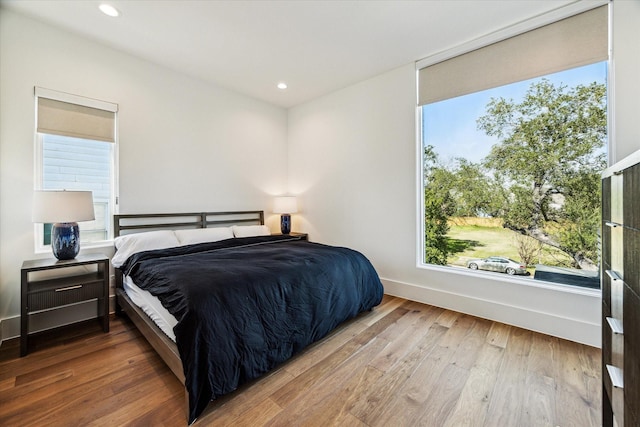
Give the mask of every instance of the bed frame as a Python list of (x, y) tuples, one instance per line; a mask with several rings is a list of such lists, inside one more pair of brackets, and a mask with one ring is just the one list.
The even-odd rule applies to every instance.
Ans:
[[(155, 230), (205, 228), (235, 225), (264, 225), (264, 211), (233, 211), (225, 212), (175, 213), (114, 215), (114, 236), (117, 237), (122, 235)], [(183, 367), (176, 344), (138, 307), (131, 300), (124, 291), (123, 284), (123, 276), (120, 269), (115, 269), (116, 289), (116, 314), (121, 315), (123, 313), (127, 315), (184, 386), (185, 380)], [(188, 420), (188, 393), (185, 388), (185, 412)]]

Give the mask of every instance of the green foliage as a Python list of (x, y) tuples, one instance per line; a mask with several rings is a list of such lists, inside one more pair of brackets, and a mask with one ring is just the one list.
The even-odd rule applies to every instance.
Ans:
[(445, 206), (447, 202), (446, 193), (439, 195), (432, 191), (426, 188), (425, 193), (425, 262), (431, 264), (446, 265), (448, 254), (448, 248), (446, 235), (449, 229), (447, 222), (446, 210)]
[(600, 227), (600, 179), (599, 174), (587, 173), (578, 173), (571, 177), (566, 187), (572, 191), (567, 196), (562, 210), (559, 216), (559, 221), (562, 225), (559, 231), (559, 239), (568, 252), (574, 253), (592, 260), (598, 260), (599, 255), (598, 246), (598, 231)]
[(449, 188), (447, 184), (449, 173), (438, 164), (438, 160), (432, 146), (426, 146), (424, 153), (424, 162), (425, 168), (424, 176), (425, 184), (424, 205), (425, 215), (425, 262), (431, 264), (446, 265), (448, 254), (447, 240), (446, 235), (449, 229), (447, 219), (451, 215), (453, 206), (452, 199), (449, 193)]
[(520, 185), (514, 184), (509, 188), (510, 194), (508, 199), (505, 204), (503, 219), (505, 227), (514, 230), (526, 230), (531, 222), (534, 215), (535, 207), (530, 202), (533, 198), (533, 189)]
[(486, 113), (477, 120), (478, 128), (488, 135), (498, 138), (489, 155), (478, 165), (460, 157), (447, 167), (441, 165), (432, 146), (426, 147), (424, 153), (426, 263), (445, 264), (448, 253), (446, 234), (448, 230), (447, 217), (455, 216), (502, 217), (504, 222), (503, 226), (520, 234), (529, 236), (546, 245), (562, 250), (572, 258), (576, 267), (593, 267), (597, 257), (600, 199), (600, 172), (607, 166), (603, 148), (606, 140), (606, 86), (595, 83), (568, 88), (565, 84), (556, 86), (547, 80), (543, 79), (531, 85), (521, 103), (505, 98), (492, 99), (486, 107)]
[(484, 115), (477, 120), (478, 127), (488, 135), (498, 137), (501, 141), (494, 146), (484, 162), (484, 166), (494, 171), (508, 186), (509, 200), (504, 206), (505, 227), (531, 236), (546, 244), (554, 245), (572, 256), (577, 265), (583, 266), (596, 259), (599, 206), (599, 175), (606, 165), (603, 149), (606, 138), (606, 87), (601, 84), (579, 85), (573, 88), (562, 85), (556, 86), (544, 79), (530, 87), (522, 102), (518, 103), (503, 98), (490, 100)]
[(449, 182), (450, 194), (454, 201), (454, 210), (453, 215), (458, 217), (477, 216), (501, 216), (502, 212), (502, 202), (504, 198), (503, 188), (493, 179), (488, 175), (487, 170), (483, 165), (473, 163), (466, 159), (458, 157), (450, 168), (449, 175), (450, 175)]

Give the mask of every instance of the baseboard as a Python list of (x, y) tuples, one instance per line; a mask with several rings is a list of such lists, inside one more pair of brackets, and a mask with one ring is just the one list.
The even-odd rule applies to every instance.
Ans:
[(16, 316), (10, 318), (0, 319), (0, 346), (5, 341), (9, 339), (19, 337), (20, 335), (20, 316)]
[(541, 312), (524, 307), (518, 307), (494, 301), (449, 292), (424, 286), (400, 282), (381, 278), (387, 294), (487, 319), (550, 335), (599, 348), (601, 347), (601, 325), (567, 317), (552, 313)]

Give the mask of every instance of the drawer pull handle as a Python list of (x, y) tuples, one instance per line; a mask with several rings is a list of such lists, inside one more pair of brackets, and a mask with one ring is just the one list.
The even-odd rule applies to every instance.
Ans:
[(609, 227), (615, 228), (621, 225), (614, 222), (607, 221), (606, 220), (605, 225)]
[(606, 319), (613, 333), (622, 335), (623, 333), (623, 326), (621, 322), (617, 319), (612, 317), (606, 317)]
[(606, 365), (607, 370), (613, 386), (616, 388), (623, 389), (624, 387), (623, 375), (623, 371), (619, 368), (611, 365)]
[(83, 285), (76, 285), (74, 286), (70, 286), (68, 287), (55, 289), (55, 292), (60, 292), (72, 290), (77, 289), (79, 289), (83, 287)]
[(611, 270), (605, 270), (605, 272), (611, 279), (615, 281), (620, 280), (622, 279), (619, 274), (615, 271)]

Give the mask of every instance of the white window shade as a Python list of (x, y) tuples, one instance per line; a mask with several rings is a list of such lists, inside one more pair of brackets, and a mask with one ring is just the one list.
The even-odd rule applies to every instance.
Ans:
[(606, 5), (518, 35), (461, 55), (420, 69), (418, 74), (419, 90), (418, 98), (419, 106), (553, 73), (601, 61), (608, 60), (608, 9)]
[(62, 93), (36, 87), (37, 107), (37, 131), (41, 133), (52, 134), (99, 141), (115, 142), (115, 115), (118, 105), (105, 102), (68, 94)]

